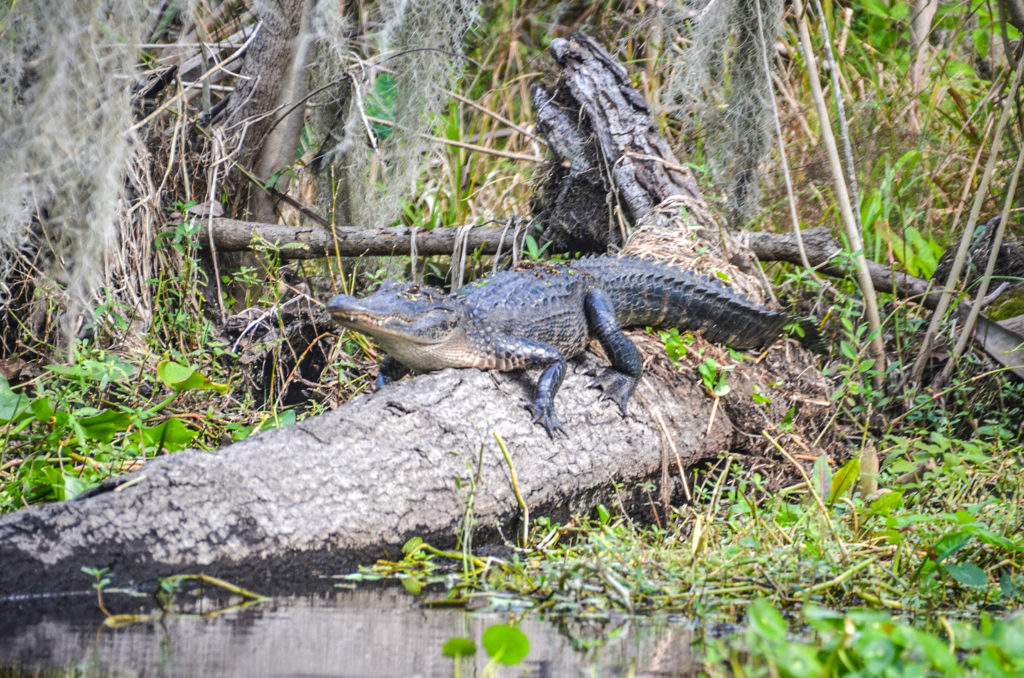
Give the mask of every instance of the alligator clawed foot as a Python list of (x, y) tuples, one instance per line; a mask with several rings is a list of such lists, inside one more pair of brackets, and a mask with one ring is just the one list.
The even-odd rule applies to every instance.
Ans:
[(559, 419), (554, 413), (553, 406), (550, 402), (542, 402), (539, 399), (533, 403), (526, 406), (533, 416), (532, 423), (541, 423), (545, 428), (549, 436), (554, 440), (556, 431), (568, 437), (568, 435)]
[(637, 379), (612, 368), (605, 370), (587, 384), (588, 388), (598, 388), (603, 390), (599, 400), (609, 400), (617, 404), (623, 416), (627, 415), (627, 407), (628, 401), (636, 387)]

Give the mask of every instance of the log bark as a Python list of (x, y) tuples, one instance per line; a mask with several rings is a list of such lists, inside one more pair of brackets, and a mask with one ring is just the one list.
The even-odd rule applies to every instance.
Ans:
[[(515, 541), (521, 514), (514, 495), (509, 470), (492, 433), (497, 432), (508, 445), (518, 478), (518, 488), (534, 516), (586, 513), (598, 502), (619, 502), (650, 517), (649, 496), (637, 486), (651, 480), (661, 483), (666, 433), (645, 402), (674, 402), (660, 414), (685, 467), (733, 447), (734, 426), (721, 410), (708, 430), (712, 402), (690, 378), (647, 375), (627, 418), (608, 402), (596, 404), (597, 392), (586, 387), (585, 368), (596, 363), (592, 356), (572, 364), (555, 404), (570, 435), (551, 441), (523, 407), (532, 385), (518, 375), (451, 369), (407, 379), (381, 391), (359, 397), (326, 414), (228, 446), (215, 453), (187, 451), (152, 460), (139, 471), (109, 482), (99, 494), (79, 500), (33, 507), (0, 518), (0, 596), (89, 589), (91, 579), (81, 567), (108, 567), (115, 586), (151, 586), (156, 577), (199, 571), (226, 577), (264, 592), (318, 582), (319, 577), (350, 571), (358, 564), (399, 557), (402, 544), (415, 535), (443, 547), (453, 545), (477, 473), (472, 519), (477, 527), (474, 546), (500, 537)], [(678, 477), (668, 476), (669, 492), (678, 491)]]

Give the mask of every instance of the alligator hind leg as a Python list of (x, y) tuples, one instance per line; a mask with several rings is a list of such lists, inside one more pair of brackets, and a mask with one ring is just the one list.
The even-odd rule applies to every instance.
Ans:
[(621, 330), (608, 294), (598, 289), (590, 292), (585, 299), (585, 310), (590, 332), (597, 337), (613, 366), (591, 381), (590, 385), (603, 389), (601, 399), (608, 399), (618, 404), (623, 416), (627, 411), (627, 403), (635, 389), (642, 371), (642, 358), (636, 346)]

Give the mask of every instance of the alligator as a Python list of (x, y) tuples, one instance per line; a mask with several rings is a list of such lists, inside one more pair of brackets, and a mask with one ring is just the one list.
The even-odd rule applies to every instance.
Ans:
[(624, 416), (642, 371), (641, 353), (620, 328), (633, 326), (676, 327), (702, 333), (708, 340), (742, 349), (759, 348), (773, 343), (793, 318), (785, 312), (768, 309), (735, 292), (718, 281), (657, 262), (626, 257), (598, 256), (568, 262), (527, 265), (482, 278), (451, 295), (433, 287), (387, 281), (374, 293), (362, 299), (340, 293), (326, 305), (336, 323), (374, 338), (388, 355), (381, 364), (377, 381), (379, 388), (411, 371), (423, 372), (455, 367), (506, 370), (543, 367), (531, 409), (534, 423), (542, 424), (550, 436), (566, 432), (554, 411), (553, 400), (563, 380), (567, 360), (583, 352), (593, 336), (598, 339), (612, 365), (589, 384), (602, 390), (601, 398), (615, 402)]

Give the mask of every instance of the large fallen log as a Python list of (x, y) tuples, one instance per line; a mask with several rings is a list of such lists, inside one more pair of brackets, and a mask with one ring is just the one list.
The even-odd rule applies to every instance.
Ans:
[[(496, 442), (495, 432), (508, 444), (520, 491), (532, 516), (551, 515), (560, 520), (590, 510), (599, 501), (641, 512), (649, 519), (664, 507), (650, 505), (661, 493), (681, 497), (678, 469), (716, 456), (725, 450), (754, 449), (750, 442), (774, 415), (729, 417), (729, 403), (720, 407), (709, 428), (713, 403), (691, 373), (649, 370), (626, 418), (586, 386), (585, 368), (599, 362), (590, 356), (572, 364), (555, 404), (569, 434), (552, 441), (523, 408), (533, 383), (519, 375), (452, 369), (408, 379), (287, 428), (270, 431), (214, 452), (188, 451), (152, 460), (138, 471), (109, 482), (99, 494), (84, 499), (33, 507), (0, 518), (0, 596), (88, 589), (92, 580), (81, 567), (109, 568), (114, 585), (150, 586), (156, 577), (199, 571), (229, 578), (263, 591), (310, 583), (380, 558), (398, 558), (402, 544), (415, 535), (443, 547), (455, 545), (471, 494), (475, 545), (501, 538), (515, 542), (523, 516), (515, 498), (510, 470)], [(765, 380), (764, 364), (746, 363), (731, 376), (738, 404), (747, 401), (751, 380)], [(660, 345), (640, 332), (638, 342), (649, 353)], [(816, 405), (797, 402), (798, 418), (813, 414)], [(655, 489), (641, 491), (642, 484), (654, 482)], [(780, 393), (777, 408), (789, 407)]]

